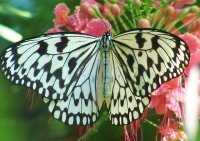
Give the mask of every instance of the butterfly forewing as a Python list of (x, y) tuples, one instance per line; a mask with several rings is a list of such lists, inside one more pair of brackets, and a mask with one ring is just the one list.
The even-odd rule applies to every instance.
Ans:
[(183, 40), (176, 36), (167, 32), (155, 29), (141, 29), (139, 30), (134, 30), (120, 34), (113, 39), (112, 41), (114, 45), (113, 49), (113, 53), (117, 56), (118, 60), (122, 66), (123, 72), (125, 76), (130, 89), (135, 96), (145, 96), (152, 92), (165, 82), (170, 80), (182, 74), (185, 68), (189, 63), (190, 53), (188, 48), (186, 44)]
[(96, 45), (99, 39), (92, 36), (80, 34), (54, 34), (44, 35), (34, 38), (22, 41), (13, 45), (6, 49), (4, 53), (1, 57), (1, 67), (4, 73), (8, 79), (17, 84), (23, 85), (35, 90), (40, 94), (45, 97), (51, 99), (62, 99), (67, 97), (73, 90), (85, 66), (90, 59), (98, 52), (98, 48)]

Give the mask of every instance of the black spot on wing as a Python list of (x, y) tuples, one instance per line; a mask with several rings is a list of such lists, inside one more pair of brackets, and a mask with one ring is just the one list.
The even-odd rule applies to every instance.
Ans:
[(42, 55), (46, 53), (47, 51), (48, 44), (47, 43), (43, 41), (39, 41), (38, 43), (39, 45), (39, 49), (36, 51), (41, 55)]
[(45, 70), (50, 70), (52, 64), (50, 63), (52, 62), (49, 62), (47, 63), (43, 66), (44, 71)]
[[(154, 62), (149, 56), (147, 59), (147, 63), (149, 69), (150, 68), (153, 66)], [(159, 63), (159, 65), (160, 65), (160, 64)]]
[(138, 44), (139, 48), (143, 48), (144, 46), (144, 42), (145, 44), (146, 40), (145, 38), (142, 38), (142, 33), (138, 33), (135, 37), (136, 37), (136, 41)]
[(74, 105), (77, 106), (78, 106), (80, 99), (74, 99)]
[(160, 47), (160, 44), (159, 46), (158, 41), (159, 37), (157, 36), (155, 36), (151, 39), (153, 48), (156, 49)]
[(70, 74), (74, 69), (76, 66), (77, 62), (77, 58), (73, 57), (69, 60), (68, 64), (69, 70), (68, 74), (69, 73)]
[(133, 72), (133, 69), (134, 59), (132, 55), (128, 55), (127, 57), (127, 61), (128, 65), (132, 72)]
[(130, 103), (131, 101), (132, 103), (133, 98), (132, 100), (132, 96), (131, 96), (128, 98)]
[(61, 60), (59, 61), (63, 60), (63, 57), (62, 56), (58, 56), (58, 60)]
[(57, 48), (57, 52), (63, 52), (64, 48), (67, 47), (69, 40), (67, 37), (61, 37), (61, 41), (56, 43), (55, 45)]
[(120, 104), (122, 108), (124, 105), (124, 100), (120, 100)]
[(52, 74), (57, 78), (61, 77), (62, 73), (62, 69), (60, 69), (62, 68), (58, 69)]
[(23, 76), (26, 71), (26, 69), (22, 68), (21, 74), (22, 74)]
[(39, 69), (35, 69), (34, 72), (34, 77), (35, 77), (39, 74), (40, 70)]
[(139, 58), (140, 57), (143, 55), (142, 51), (139, 51), (138, 54)]

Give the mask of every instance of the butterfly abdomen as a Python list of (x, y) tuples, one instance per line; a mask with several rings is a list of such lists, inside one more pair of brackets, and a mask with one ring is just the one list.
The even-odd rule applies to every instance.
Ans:
[(102, 61), (104, 62), (102, 62), (103, 68), (103, 77), (102, 75), (103, 79), (103, 86), (102, 84), (103, 88), (103, 95), (106, 96), (110, 96), (111, 94), (111, 78), (112, 80), (111, 76), (111, 72), (110, 57), (110, 52), (105, 50), (101, 52)]
[(110, 44), (111, 42), (111, 36), (110, 32), (106, 31), (108, 32), (105, 32), (101, 39), (100, 43), (101, 57), (102, 71), (103, 69), (102, 74), (102, 78), (103, 82), (102, 83), (103, 95), (106, 96), (110, 96), (111, 94), (111, 81), (112, 77), (111, 73), (111, 69), (110, 56), (110, 52), (112, 48)]

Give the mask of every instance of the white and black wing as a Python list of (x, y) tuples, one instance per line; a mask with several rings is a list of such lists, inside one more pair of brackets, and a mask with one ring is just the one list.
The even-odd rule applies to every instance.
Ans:
[(88, 125), (93, 123), (96, 121), (100, 111), (102, 104), (98, 105), (97, 96), (97, 85), (99, 69), (99, 63), (100, 53), (97, 53), (91, 57), (89, 61), (85, 64), (84, 69), (80, 72), (82, 73), (78, 79), (77, 77), (78, 80), (75, 86), (69, 95), (65, 98), (61, 100), (51, 100), (47, 98), (43, 97), (43, 101), (49, 105), (49, 111), (54, 114), (52, 115), (57, 119), (58, 119), (64, 123), (71, 125)]
[(126, 77), (126, 75), (123, 70), (123, 64), (120, 63), (117, 57), (114, 53), (111, 53), (111, 59), (112, 77), (112, 85), (111, 83), (112, 89), (112, 95), (111, 95), (109, 100), (105, 101), (108, 103), (106, 103), (109, 111), (109, 117), (112, 124), (117, 125), (123, 125), (131, 123), (134, 120), (139, 118), (142, 114), (150, 102), (150, 97), (148, 94), (144, 96), (136, 96), (131, 90), (128, 84), (128, 80)]
[(66, 98), (73, 89), (76, 84), (78, 79), (82, 73), (81, 73), (87, 63), (93, 56), (97, 54), (98, 50), (97, 43), (99, 39), (95, 37), (87, 35), (79, 34), (74, 34), (49, 34), (40, 36), (35, 38), (29, 39), (22, 41), (10, 46), (2, 55), (0, 59), (1, 63), (1, 67), (3, 71), (7, 78), (16, 84), (23, 85), (32, 89), (36, 91), (41, 95), (47, 98), (52, 99), (61, 99)]
[(111, 82), (111, 95), (103, 97), (101, 86), (101, 75), (103, 70), (101, 68), (101, 53), (100, 49), (102, 44), (101, 39), (93, 36), (83, 34), (67, 33), (52, 34), (44, 35), (29, 39), (16, 43), (5, 50), (0, 59), (2, 69), (7, 78), (16, 84), (23, 85), (37, 91), (43, 98), (44, 102), (48, 104), (49, 110), (55, 118), (67, 124), (74, 125), (86, 125), (95, 122), (99, 114), (100, 109), (104, 100), (105, 100), (108, 108), (112, 124), (119, 125), (127, 124), (140, 117), (150, 101), (149, 93), (155, 90), (163, 83), (180, 75), (188, 64), (190, 56), (188, 48), (184, 41), (174, 35), (160, 30), (152, 29), (138, 29), (120, 34), (116, 36), (110, 41), (111, 45), (110, 57), (112, 78)]
[(127, 124), (140, 117), (143, 112), (150, 102), (150, 98), (149, 94), (159, 87), (163, 83), (172, 79), (182, 74), (185, 67), (188, 65), (190, 57), (190, 53), (188, 48), (185, 42), (176, 36), (167, 32), (155, 29), (137, 29), (131, 31), (120, 34), (114, 37), (112, 41), (112, 49), (111, 56), (113, 80), (112, 83), (112, 94), (110, 100), (107, 101), (107, 105), (109, 109), (110, 119), (113, 124), (118, 125), (122, 125)]
[(122, 69), (127, 81), (129, 87), (133, 94), (137, 96), (145, 96), (152, 92), (165, 82), (170, 80), (182, 74), (184, 70), (184, 68), (188, 66), (190, 58), (190, 53), (189, 49), (187, 45), (183, 40), (176, 36), (170, 33), (163, 31), (155, 29), (137, 29), (131, 31), (120, 34), (113, 39), (113, 53), (117, 56), (118, 60), (122, 66)]
[(37, 91), (43, 98), (45, 102), (49, 104), (49, 109), (52, 113), (54, 117), (68, 124), (79, 125), (84, 125), (92, 123), (95, 121), (98, 115), (99, 109), (97, 105), (96, 92), (96, 79), (99, 67), (100, 56), (99, 55), (99, 38), (83, 34), (69, 33), (52, 34), (44, 35), (22, 41), (10, 46), (2, 55), (0, 60), (2, 69), (7, 78), (16, 84), (23, 85)]

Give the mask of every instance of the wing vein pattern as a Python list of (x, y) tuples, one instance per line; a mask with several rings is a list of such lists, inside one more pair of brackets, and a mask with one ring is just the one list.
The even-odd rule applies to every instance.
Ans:
[[(38, 92), (42, 97), (53, 117), (69, 125), (86, 125), (94, 123), (97, 119), (103, 103), (107, 106), (111, 123), (115, 125), (121, 125), (128, 124), (140, 117), (150, 102), (150, 93), (160, 87), (163, 83), (181, 75), (189, 63), (190, 57), (190, 52), (185, 42), (177, 36), (167, 32), (155, 29), (135, 29), (120, 34), (113, 37), (111, 37), (108, 30), (102, 37), (97, 37), (85, 34), (77, 33), (66, 33), (46, 34), (18, 42), (6, 49), (1, 56), (0, 61), (0, 66), (4, 74), (8, 79), (16, 84), (25, 86)], [(104, 64), (109, 64), (109, 75), (111, 71), (111, 77), (103, 77), (105, 70)], [(103, 94), (104, 87), (103, 82), (109, 82), (109, 92), (107, 96)], [(102, 62), (102, 53), (109, 53), (109, 62)]]

